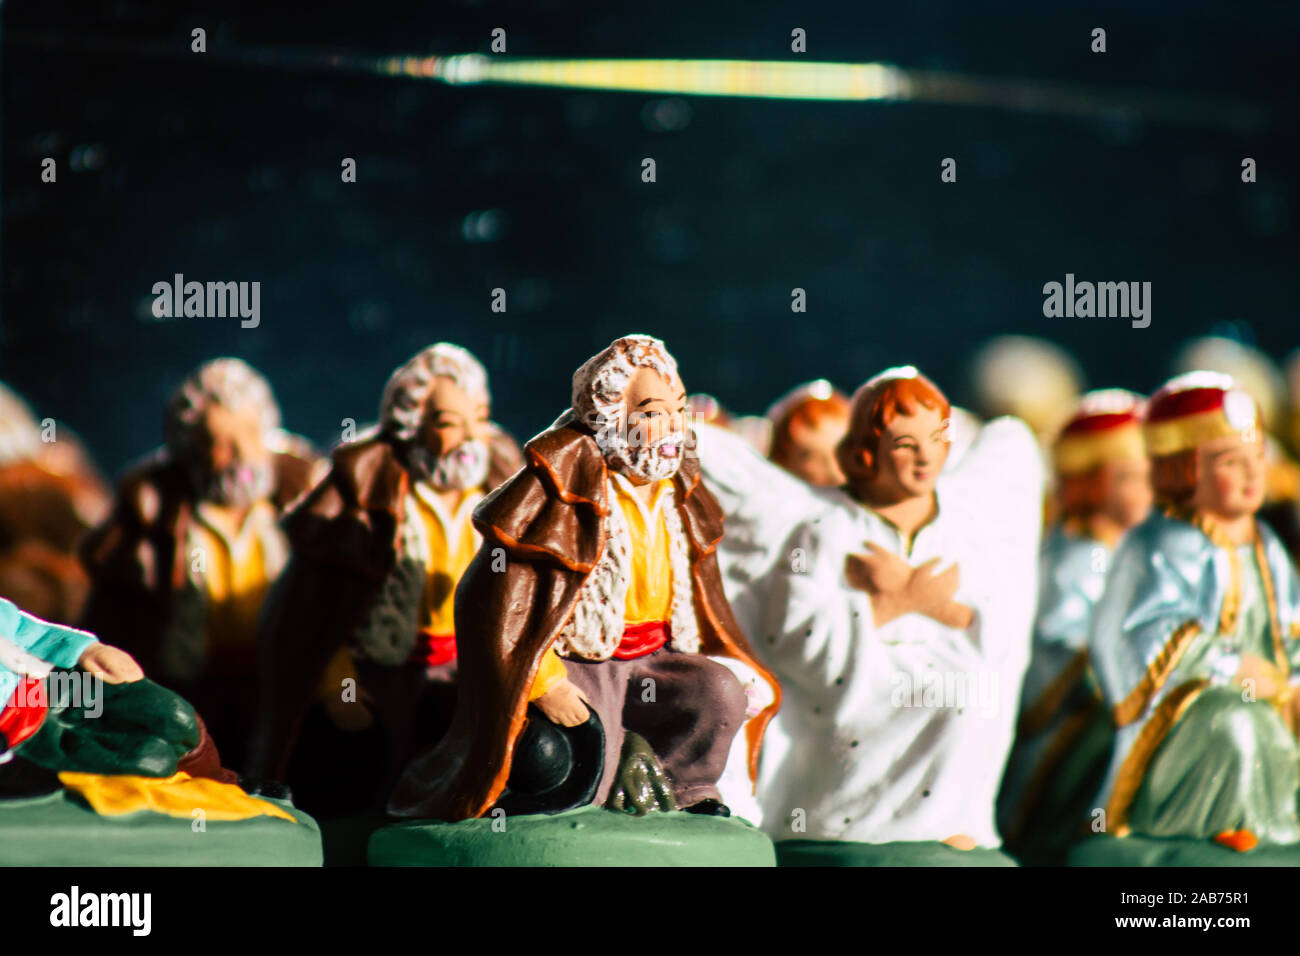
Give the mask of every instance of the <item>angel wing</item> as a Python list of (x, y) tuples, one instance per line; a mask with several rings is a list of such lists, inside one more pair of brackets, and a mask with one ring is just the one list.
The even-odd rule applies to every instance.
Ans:
[(1042, 528), (1044, 483), (1046, 476), (1042, 453), (1033, 434), (1025, 423), (1017, 418), (1005, 416), (977, 425), (957, 458), (952, 452), (939, 481), (945, 492), (977, 505), (988, 518), (992, 534), (1014, 545), (1016, 552), (1029, 556), (1035, 567)]
[(694, 426), (696, 438), (694, 451), (698, 456), (705, 483), (725, 513), (723, 538), (717, 554), (727, 596), (743, 628), (752, 628), (759, 605), (757, 592), (775, 562), (782, 559), (781, 549), (797, 526), (826, 507), (837, 492), (814, 488), (763, 457), (740, 436), (716, 426), (700, 422)]

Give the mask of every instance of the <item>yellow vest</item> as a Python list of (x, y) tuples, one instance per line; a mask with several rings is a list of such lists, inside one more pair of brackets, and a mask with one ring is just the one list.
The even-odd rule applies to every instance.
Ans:
[[(204, 516), (205, 504), (198, 507), (192, 527), (191, 553), (185, 556), (195, 577), (203, 582), (207, 600), (207, 643), (210, 651), (250, 650), (255, 644), (258, 616), (271, 583), (266, 572), (266, 558), (258, 530), (260, 523), (276, 521), (273, 507), (267, 501), (258, 501), (250, 510), (236, 538), (231, 541), (217, 524)], [(202, 550), (202, 566), (193, 564), (198, 557), (192, 551), (196, 546)]]
[(670, 621), (672, 606), (672, 577), (670, 543), (664, 511), (666, 493), (671, 487), (671, 478), (658, 481), (647, 506), (633, 491), (634, 486), (620, 474), (615, 474), (613, 482), (618, 503), (622, 510), (631, 538), (631, 575), (627, 595), (624, 619), (626, 624), (631, 625), (654, 621)]
[(473, 527), (471, 517), (474, 508), (483, 496), (478, 490), (463, 493), (453, 514), (448, 512), (433, 490), (418, 483), (414, 487), (416, 503), (428, 544), (428, 552), (425, 556), (428, 574), (421, 610), (421, 619), (434, 635), (449, 635), (454, 633), (454, 597), (456, 586), (479, 548), (480, 536)]
[[(652, 493), (650, 504), (646, 506), (632, 490), (634, 485), (616, 473), (613, 479), (618, 504), (622, 509), (631, 539), (631, 578), (628, 589), (624, 619), (626, 626), (651, 621), (670, 621), (672, 605), (672, 577), (670, 542), (663, 508), (667, 506), (664, 495), (671, 488), (671, 479), (662, 479)], [(544, 654), (529, 694), (529, 701), (536, 700), (567, 675), (567, 670), (552, 646)]]

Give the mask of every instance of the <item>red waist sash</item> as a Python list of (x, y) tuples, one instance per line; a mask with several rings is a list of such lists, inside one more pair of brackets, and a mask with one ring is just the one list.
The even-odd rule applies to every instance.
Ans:
[(20, 681), (10, 700), (0, 712), (0, 730), (11, 750), (37, 732), (44, 720), (49, 707), (41, 680), (28, 677)]
[(646, 656), (662, 648), (669, 641), (671, 628), (670, 622), (652, 621), (629, 626), (625, 629), (622, 639), (611, 656), (619, 660), (630, 660)]
[(412, 663), (433, 667), (444, 665), (456, 659), (457, 651), (454, 634), (436, 635), (423, 628), (417, 635), (417, 641), (410, 659)]

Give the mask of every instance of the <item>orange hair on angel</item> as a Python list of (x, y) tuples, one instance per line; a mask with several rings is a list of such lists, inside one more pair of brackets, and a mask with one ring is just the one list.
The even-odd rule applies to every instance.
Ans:
[(875, 470), (875, 452), (888, 425), (899, 415), (910, 416), (916, 414), (920, 407), (939, 411), (941, 419), (949, 419), (951, 408), (947, 398), (933, 382), (918, 372), (910, 375), (872, 380), (859, 389), (853, 400), (850, 429), (837, 448), (837, 457), (845, 475), (861, 474), (864, 467), (869, 474)]
[(847, 422), (850, 416), (851, 408), (849, 401), (841, 392), (833, 391), (827, 398), (818, 398), (811, 395), (797, 402), (773, 423), (772, 440), (768, 458), (775, 462), (782, 463), (790, 459), (797, 444), (796, 433), (803, 431), (815, 431), (828, 421), (836, 420)]

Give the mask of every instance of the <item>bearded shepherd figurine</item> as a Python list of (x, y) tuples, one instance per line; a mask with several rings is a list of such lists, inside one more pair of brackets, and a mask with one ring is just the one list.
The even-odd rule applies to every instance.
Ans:
[[(423, 349), (392, 374), (382, 396), (378, 431), (341, 445), (333, 454), (332, 470), (285, 519), (293, 550), (289, 568), (268, 604), (261, 626), (259, 667), (261, 707), (250, 775), (259, 780), (289, 780), (300, 798), (322, 813), (381, 806), (401, 769), (417, 749), (435, 742), (447, 728), (454, 705), (458, 654), (451, 604), (457, 583), (480, 543), (468, 517), (477, 504), (521, 463), (516, 444), (489, 421), (490, 399), (486, 370), (471, 353), (456, 345), (441, 342)], [(301, 735), (306, 753), (299, 756), (300, 771), (290, 774), (290, 758)], [(341, 768), (350, 760), (367, 761), (374, 756), (378, 766)], [(345, 794), (347, 787), (360, 787), (365, 793)]]
[(120, 482), (111, 516), (82, 542), (81, 555), (93, 588), (80, 626), (135, 657), (152, 678), (191, 701), (208, 722), (211, 733), (231, 766), (239, 766), (253, 724), (257, 621), (267, 593), (285, 565), (289, 547), (278, 521), (286, 508), (309, 488), (316, 457), (305, 441), (280, 429), (280, 411), (266, 378), (238, 358), (219, 358), (200, 365), (170, 395), (164, 413), (165, 446), (128, 472)]
[(739, 659), (771, 684), (775, 701), (747, 727), (751, 776), (755, 772), (763, 730), (780, 703), (776, 680), (755, 658), (725, 598), (714, 552), (722, 535), (722, 512), (701, 478), (686, 417), (686, 393), (673, 358), (655, 338), (636, 334), (618, 339), (574, 373), (571, 409), (525, 446), (525, 467), (478, 505), (473, 520), (484, 542), (462, 579), (454, 602), (462, 690), (451, 729), (441, 744), (416, 759), (403, 775), (388, 807), (392, 816), (457, 821), (502, 813), (552, 814), (591, 805), (643, 811), (637, 794), (626, 792), (629, 749), (651, 770), (638, 778), (665, 792), (658, 809), (678, 809), (716, 817), (729, 815), (717, 787), (734, 737), (746, 718), (746, 694), (737, 678), (708, 655)]

